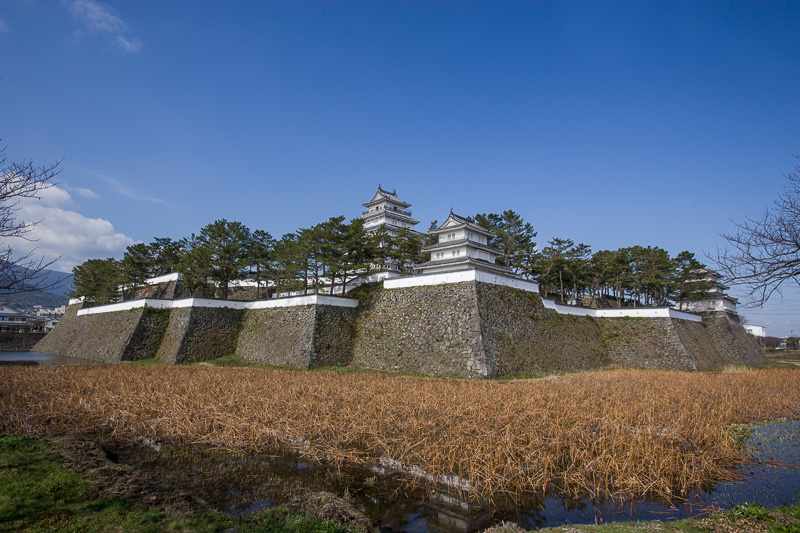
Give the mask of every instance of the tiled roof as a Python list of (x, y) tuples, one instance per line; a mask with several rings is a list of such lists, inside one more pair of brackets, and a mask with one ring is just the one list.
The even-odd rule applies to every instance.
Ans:
[(462, 256), (450, 259), (431, 261), (419, 265), (415, 268), (422, 270), (429, 268), (440, 266), (461, 264), (472, 265), (476, 267), (514, 274), (512, 270), (504, 266), (468, 256)]
[(459, 239), (457, 240), (446, 240), (423, 248), (423, 251), (430, 251), (455, 247), (461, 246), (465, 244), (474, 248), (497, 254), (501, 253), (496, 249), (490, 246), (467, 239)]

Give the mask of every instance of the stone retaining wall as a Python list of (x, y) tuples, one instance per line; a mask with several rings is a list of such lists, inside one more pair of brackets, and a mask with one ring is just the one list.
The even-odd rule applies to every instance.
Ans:
[(145, 307), (143, 309), (139, 325), (131, 338), (123, 356), (122, 360), (129, 361), (133, 361), (151, 358), (155, 357), (163, 338), (169, 323), (170, 316), (170, 312), (167, 310)]
[(186, 336), (190, 322), (191, 314), (191, 308), (174, 308), (169, 311), (169, 321), (156, 355), (157, 360), (174, 364), (179, 362), (178, 358), (185, 335)]
[(570, 315), (562, 315), (544, 308), (541, 297), (537, 294), (517, 289), (484, 283), (476, 283), (483, 346), (489, 366), (488, 377), (498, 377), (584, 370), (607, 366), (610, 362), (607, 351), (602, 342), (599, 328), (593, 318)]
[(673, 325), (673, 319), (667, 318), (597, 318), (596, 321), (600, 327), (602, 340), (608, 350), (610, 360), (614, 363), (629, 367), (642, 368), (688, 370), (697, 370), (696, 362), (679, 338)]
[(365, 298), (360, 304), (356, 322), (353, 360), (356, 365), (383, 370), (466, 377), (489, 377), (489, 371), (481, 339), (481, 328), (474, 282), (457, 283), (379, 290)]
[(454, 376), (488, 378), (570, 371), (603, 367), (610, 363), (607, 351), (600, 340), (600, 331), (593, 318), (562, 315), (545, 309), (538, 294), (514, 288), (473, 281), (438, 285), (427, 285), (378, 291), (362, 302), (356, 322), (356, 338), (354, 348), (354, 364), (383, 370)]
[(172, 363), (200, 362), (235, 353), (237, 339), (244, 311), (230, 308), (188, 308), (175, 308), (170, 311), (169, 323), (156, 356), (160, 360)]
[(162, 299), (178, 299), (191, 297), (190, 291), (186, 289), (181, 281), (172, 281), (150, 285), (137, 289), (132, 299), (141, 299), (145, 298)]
[(609, 351), (610, 358), (613, 362), (630, 367), (687, 370), (710, 370), (733, 364), (757, 365), (765, 363), (766, 359), (753, 337), (746, 333), (740, 324), (725, 312), (704, 314), (702, 323), (666, 318), (632, 318), (596, 319), (601, 326), (603, 339)]
[(311, 350), (311, 360), (309, 368), (313, 368), (329, 366), (346, 366), (352, 361), (355, 332), (355, 322), (357, 314), (356, 308), (325, 306), (316, 305), (315, 321), (313, 332), (313, 344)]
[(324, 366), (345, 366), (351, 361), (353, 350), (353, 327), (356, 313), (355, 309), (322, 305), (306, 305), (301, 306), (248, 310), (245, 314), (236, 349), (236, 353), (245, 359), (253, 362), (291, 368), (306, 369)]
[(5, 332), (0, 334), (0, 351), (29, 351), (39, 342), (43, 339), (46, 334), (44, 333), (21, 333)]
[(747, 333), (737, 319), (724, 312), (703, 314), (703, 321), (713, 342), (725, 359), (726, 364), (742, 364), (752, 366), (765, 364), (767, 360), (755, 337)]
[(309, 368), (313, 341), (312, 337), (314, 318), (314, 305), (249, 310), (245, 313), (235, 353), (249, 361), (290, 368), (304, 369)]
[(154, 357), (172, 363), (202, 361), (234, 353), (254, 362), (301, 369), (352, 364), (381, 370), (475, 378), (489, 378), (601, 368), (612, 363), (631, 367), (688, 370), (707, 370), (731, 364), (759, 365), (765, 361), (762, 351), (736, 320), (724, 313), (709, 313), (699, 323), (672, 317), (653, 318), (599, 318), (561, 314), (546, 308), (536, 292), (472, 280), (464, 282), (364, 290), (358, 308), (302, 301), (270, 301), (269, 307), (236, 305), (247, 310), (212, 305), (235, 305), (222, 302), (202, 302), (209, 307), (176, 307), (168, 311), (149, 307), (76, 316), (81, 304), (70, 305), (60, 324), (34, 347), (35, 351), (108, 362)]
[(57, 326), (50, 332), (34, 347), (33, 351), (109, 363), (122, 361), (140, 322), (143, 312), (142, 308), (110, 313), (95, 314), (78, 317), (77, 313), (83, 304), (73, 304), (68, 307), (66, 312)]

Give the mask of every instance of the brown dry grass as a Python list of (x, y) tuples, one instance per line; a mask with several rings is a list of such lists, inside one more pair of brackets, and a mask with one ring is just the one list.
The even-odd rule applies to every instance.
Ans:
[(305, 372), (241, 368), (137, 366), (83, 366), (59, 368), (0, 368), (0, 432), (50, 434), (105, 432), (125, 441), (147, 439), (201, 444), (254, 453), (279, 444), (305, 447), (305, 454), (320, 460), (378, 464), (382, 459), (423, 469), (430, 479), (412, 478), (421, 483), (453, 474), (470, 483), (472, 496), (521, 498), (556, 486), (567, 492), (621, 497), (647, 494), (674, 497), (731, 473), (725, 468), (740, 458), (733, 440), (724, 429), (727, 425), (779, 417), (800, 418), (800, 371), (766, 370), (715, 374), (625, 370), (569, 375), (556, 379), (504, 382), (487, 382), (414, 378), (365, 373)]

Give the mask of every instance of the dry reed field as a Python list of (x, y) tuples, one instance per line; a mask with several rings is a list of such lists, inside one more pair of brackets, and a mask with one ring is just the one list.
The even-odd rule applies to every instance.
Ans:
[(54, 368), (0, 368), (0, 432), (43, 435), (106, 432), (125, 443), (145, 439), (200, 444), (253, 453), (283, 445), (302, 449), (310, 458), (325, 461), (398, 466), (416, 473), (408, 483), (455, 482), (467, 497), (519, 499), (554, 488), (570, 494), (621, 498), (643, 496), (678, 497), (713, 480), (730, 476), (729, 466), (742, 458), (725, 426), (779, 417), (800, 418), (800, 372), (789, 370), (728, 371), (720, 374), (625, 370), (578, 374), (536, 380), (491, 382), (405, 377), (366, 373), (306, 372), (246, 368), (97, 365)]

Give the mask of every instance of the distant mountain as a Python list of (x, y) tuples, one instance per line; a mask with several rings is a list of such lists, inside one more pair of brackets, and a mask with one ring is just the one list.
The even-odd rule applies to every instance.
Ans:
[(23, 311), (32, 309), (34, 305), (40, 305), (51, 308), (67, 304), (69, 299), (68, 294), (72, 289), (72, 282), (73, 276), (70, 274), (49, 270), (44, 270), (41, 275), (37, 275), (37, 286), (47, 287), (48, 291), (36, 290), (14, 294), (4, 294), (0, 293), (0, 304), (6, 304), (12, 307)]
[(46, 270), (43, 279), (42, 285), (46, 286), (52, 284), (57, 284), (57, 286), (48, 289), (47, 292), (55, 295), (66, 296), (71, 292), (73, 276), (71, 274), (49, 270)]
[[(72, 274), (45, 269), (38, 271), (31, 270), (18, 265), (0, 264), (3, 275), (1, 280), (4, 285), (14, 282), (13, 280), (26, 280), (30, 283), (21, 283), (22, 287), (33, 285), (34, 289), (48, 292), (55, 295), (66, 296), (72, 289), (72, 282), (73, 278)], [(0, 291), (0, 299), (7, 295)]]
[(59, 307), (68, 303), (69, 297), (65, 295), (58, 295), (41, 291), (33, 291), (18, 294), (4, 295), (0, 295), (0, 304), (7, 305), (15, 309), (22, 311), (31, 310), (34, 305), (40, 305), (49, 308)]

